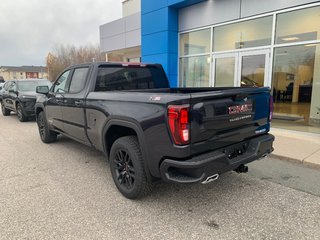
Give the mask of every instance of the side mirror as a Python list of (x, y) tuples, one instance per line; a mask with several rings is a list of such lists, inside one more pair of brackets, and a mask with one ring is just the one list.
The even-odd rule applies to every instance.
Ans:
[(17, 92), (12, 89), (11, 89), (7, 92), (11, 93), (15, 93)]
[(49, 87), (47, 86), (37, 86), (36, 89), (36, 93), (44, 94), (48, 94), (49, 92)]

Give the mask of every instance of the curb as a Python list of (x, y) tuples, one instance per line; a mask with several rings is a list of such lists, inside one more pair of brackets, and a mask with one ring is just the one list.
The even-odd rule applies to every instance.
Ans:
[(299, 164), (303, 164), (303, 161), (302, 161), (298, 159), (292, 158), (285, 156), (274, 154), (272, 153), (268, 155), (271, 157), (276, 158), (277, 158), (277, 159), (291, 162)]
[(305, 162), (304, 160), (303, 165), (311, 168), (318, 169), (320, 170), (320, 164), (313, 163), (309, 162)]

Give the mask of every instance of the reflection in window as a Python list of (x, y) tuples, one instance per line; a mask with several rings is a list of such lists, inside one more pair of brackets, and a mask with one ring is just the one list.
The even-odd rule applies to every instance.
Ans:
[(204, 55), (206, 56), (189, 57), (180, 59), (180, 86), (183, 87), (208, 87), (209, 85), (209, 74), (210, 64), (211, 60), (209, 55)]
[(16, 91), (16, 84), (14, 81), (10, 86), (9, 84), (8, 90), (10, 91), (11, 90)]
[(213, 43), (213, 51), (222, 51), (229, 50), (263, 46), (271, 44), (272, 26), (272, 16), (270, 16), (261, 18), (227, 25), (216, 27), (215, 26), (213, 36), (214, 36)]
[(17, 82), (17, 84), (19, 91), (31, 91), (35, 92), (37, 86), (46, 86), (51, 87), (51, 83), (47, 80), (40, 80), (32, 81), (34, 80), (29, 80), (27, 81), (23, 81)]
[(265, 54), (260, 54), (256, 55), (252, 55), (244, 56), (242, 57), (241, 76), (241, 83), (240, 83), (242, 87), (260, 87), (264, 86), (265, 66)]
[(167, 79), (162, 70), (159, 66), (137, 67), (131, 67), (125, 68), (121, 66), (101, 66), (98, 71), (97, 81), (96, 82), (95, 91), (104, 91), (127, 90), (143, 89), (164, 88), (168, 88), (168, 82), (165, 80)]
[(88, 70), (88, 68), (79, 68), (75, 69), (73, 74), (70, 86), (70, 93), (77, 93), (81, 91), (84, 87)]
[(302, 45), (287, 47), (276, 48), (274, 56), (273, 79), (272, 86), (275, 102), (281, 105), (275, 105), (275, 111), (282, 111), (280, 107), (285, 108), (283, 104), (288, 103), (294, 104), (295, 108), (291, 108), (290, 114), (300, 120), (309, 121), (309, 118), (319, 118), (318, 110), (320, 99), (320, 44), (310, 44), (306, 45)]
[(210, 47), (211, 29), (204, 29), (206, 30), (201, 30), (193, 32), (185, 33), (180, 35), (180, 54), (181, 56), (186, 55), (197, 54), (206, 53), (210, 52)]
[(64, 72), (55, 83), (53, 92), (65, 93), (68, 92), (68, 87), (69, 87), (67, 83), (68, 78), (70, 71), (69, 69), (68, 71)]
[(315, 40), (319, 40), (320, 38), (320, 6), (316, 7), (310, 8), (284, 13), (277, 15), (276, 32), (276, 43), (280, 44), (281, 43), (288, 43), (304, 41)]
[(218, 58), (216, 59), (215, 68), (215, 87), (233, 87), (234, 85), (235, 71), (235, 57), (226, 57), (224, 58)]

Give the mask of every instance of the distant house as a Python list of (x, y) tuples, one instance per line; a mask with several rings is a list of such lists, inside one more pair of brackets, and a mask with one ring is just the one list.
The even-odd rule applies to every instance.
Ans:
[(44, 66), (0, 66), (0, 79), (2, 76), (4, 80), (17, 79), (40, 78), (44, 78), (47, 79), (48, 77), (48, 68)]

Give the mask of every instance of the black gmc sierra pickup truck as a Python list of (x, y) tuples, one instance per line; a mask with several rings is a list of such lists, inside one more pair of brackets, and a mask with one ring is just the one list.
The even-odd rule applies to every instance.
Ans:
[(37, 93), (41, 93), (38, 98), (35, 109), (40, 136), (43, 142), (48, 143), (55, 141), (59, 133), (104, 152), (108, 157), (113, 179), (118, 190), (127, 198), (138, 198), (149, 192), (154, 181), (159, 179), (182, 183), (207, 183), (217, 179), (219, 175), (228, 171), (247, 172), (245, 164), (261, 158), (273, 151), (272, 144), (275, 138), (269, 133), (273, 104), (269, 88), (242, 88), (236, 87), (226, 88), (170, 88), (168, 80), (161, 66), (157, 64), (139, 64), (99, 62), (73, 66), (65, 70), (58, 78), (50, 89), (46, 86), (37, 86)]

